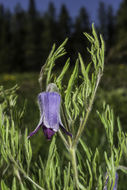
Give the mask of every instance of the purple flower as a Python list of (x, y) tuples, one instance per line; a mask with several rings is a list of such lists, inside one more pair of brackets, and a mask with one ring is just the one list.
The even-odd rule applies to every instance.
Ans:
[(56, 92), (43, 92), (38, 95), (38, 99), (40, 110), (41, 116), (39, 124), (37, 126), (33, 132), (32, 131), (28, 137), (28, 138), (35, 134), (39, 129), (41, 127), (42, 127), (44, 134), (48, 140), (50, 140), (56, 131), (57, 132), (59, 129), (59, 127), (68, 135), (72, 137), (71, 133), (68, 132), (64, 127), (61, 121), (60, 114), (60, 108), (61, 96)]
[[(118, 178), (118, 173), (116, 171), (115, 176), (115, 183), (113, 189), (113, 190), (117, 190)], [(109, 177), (107, 177), (104, 188), (103, 189), (103, 190), (107, 190), (107, 186)], [(112, 187), (112, 184), (111, 185)]]

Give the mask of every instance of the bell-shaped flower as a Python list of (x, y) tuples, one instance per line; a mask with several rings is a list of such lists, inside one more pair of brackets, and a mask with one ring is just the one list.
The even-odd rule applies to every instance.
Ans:
[(38, 95), (38, 101), (40, 109), (40, 111), (41, 115), (39, 124), (37, 126), (34, 131), (29, 134), (28, 138), (32, 136), (38, 131), (40, 127), (42, 127), (44, 134), (48, 140), (50, 140), (56, 131), (57, 132), (59, 130), (59, 126), (67, 135), (72, 136), (64, 127), (61, 121), (60, 112), (61, 97), (59, 93), (55, 92), (43, 92)]

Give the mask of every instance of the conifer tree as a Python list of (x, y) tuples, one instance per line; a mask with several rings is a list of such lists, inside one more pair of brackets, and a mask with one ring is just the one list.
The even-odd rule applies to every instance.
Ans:
[(4, 21), (4, 9), (3, 5), (0, 5), (0, 27), (1, 25), (0, 30), (0, 37), (1, 35), (2, 29), (2, 25)]
[(107, 41), (106, 42), (107, 46), (105, 47), (107, 47), (107, 51), (109, 51), (109, 49), (113, 46), (115, 38), (115, 18), (113, 10), (113, 7), (110, 5), (109, 4), (107, 11)]
[(60, 35), (62, 38), (62, 40), (66, 38), (68, 36), (70, 36), (71, 30), (72, 25), (70, 16), (66, 7), (67, 6), (63, 4), (61, 7), (59, 17), (59, 21), (58, 19), (59, 24), (60, 32), (59, 30)]
[(11, 20), (11, 32), (12, 36), (11, 47), (11, 70), (20, 71), (24, 71), (25, 67), (24, 62), (25, 64), (25, 60), (24, 53), (25, 55), (24, 44), (25, 37), (26, 35), (25, 30), (26, 20), (26, 16), (24, 11), (19, 3), (15, 6), (15, 10)]
[(7, 70), (5, 71), (10, 71), (10, 45), (11, 37), (10, 26), (11, 14), (9, 10), (4, 10), (4, 8), (2, 5), (0, 8), (0, 72), (4, 71)]
[(121, 4), (116, 17), (116, 29), (115, 27), (116, 38), (115, 43), (113, 47), (109, 53), (108, 58), (109, 62), (115, 63), (116, 65), (116, 63), (125, 64), (127, 63), (127, 19), (126, 15), (127, 11), (127, 0), (123, 0), (123, 2)]
[(39, 17), (38, 12), (37, 13), (35, 2), (34, 0), (29, 0), (29, 4), (28, 8), (27, 19), (25, 29), (26, 27), (26, 31), (25, 46), (24, 44), (25, 50), (25, 60), (26, 70), (37, 70), (39, 69), (40, 59), (40, 53), (39, 49), (41, 41), (40, 43), (40, 25), (38, 25), (39, 19), (38, 21)]
[(43, 25), (44, 23), (43, 27), (44, 27), (41, 35), (42, 47), (43, 50), (42, 50), (44, 57), (43, 55), (44, 60), (43, 60), (44, 62), (46, 58), (50, 49), (50, 47), (54, 44), (52, 43), (57, 43), (58, 35), (58, 25), (56, 19), (56, 12), (55, 7), (53, 3), (54, 2), (50, 2), (48, 8), (48, 9), (45, 13), (43, 17)]
[(122, 2), (118, 11), (117, 18), (117, 36), (119, 41), (125, 39), (127, 35), (127, 15), (126, 17), (127, 11), (127, 0), (123, 0), (123, 2)]
[(85, 7), (82, 7), (79, 12), (79, 14), (76, 19), (75, 24), (75, 31), (78, 32), (88, 31), (89, 29), (89, 24), (90, 24), (89, 20), (89, 16), (87, 11)]
[(28, 14), (31, 20), (34, 20), (35, 19), (37, 14), (36, 9), (35, 1), (33, 0), (29, 0)]
[(77, 56), (77, 51), (78, 51), (82, 54), (84, 55), (86, 53), (84, 47), (87, 46), (88, 46), (87, 40), (84, 37), (83, 32), (86, 31), (84, 32), (89, 32), (90, 25), (89, 16), (87, 11), (85, 7), (82, 7), (79, 11), (79, 13), (77, 17), (76, 18), (74, 25), (74, 31), (72, 37), (72, 45), (71, 45), (73, 48), (72, 53), (74, 58), (75, 57)]
[(98, 20), (99, 24), (98, 22), (99, 26), (98, 27), (100, 32), (103, 36), (104, 40), (107, 40), (107, 12), (106, 7), (104, 2), (100, 1), (99, 3), (98, 12)]

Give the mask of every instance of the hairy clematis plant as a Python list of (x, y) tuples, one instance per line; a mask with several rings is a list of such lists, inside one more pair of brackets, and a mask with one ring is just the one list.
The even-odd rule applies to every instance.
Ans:
[(52, 88), (53, 84), (49, 84), (46, 92), (43, 92), (38, 95), (38, 101), (40, 109), (41, 116), (40, 121), (35, 130), (31, 132), (28, 138), (32, 136), (38, 131), (40, 127), (42, 127), (44, 134), (49, 141), (55, 133), (56, 132), (59, 130), (59, 126), (67, 135), (72, 136), (64, 127), (61, 121), (60, 112), (61, 97), (59, 93), (57, 92), (52, 91)]
[[(14, 190), (19, 189), (26, 190), (30, 189), (47, 190), (58, 190), (62, 189), (67, 190), (109, 190), (126, 189), (126, 183), (125, 176), (120, 175), (120, 180), (119, 180), (117, 171), (120, 170), (127, 174), (127, 167), (124, 165), (120, 165), (121, 162), (126, 163), (127, 151), (127, 133), (122, 130), (120, 119), (114, 120), (114, 113), (112, 108), (104, 103), (102, 112), (96, 111), (101, 121), (101, 123), (97, 121), (95, 114), (91, 118), (91, 122), (87, 124), (90, 115), (94, 114), (96, 108), (99, 108), (102, 102), (100, 94), (97, 99), (98, 102), (95, 107), (93, 112), (91, 112), (94, 102), (104, 67), (104, 52), (105, 48), (102, 36), (98, 37), (92, 24), (92, 35), (84, 33), (90, 43), (88, 50), (91, 59), (90, 63), (86, 64), (84, 62), (81, 54), (79, 52), (74, 68), (72, 66), (69, 71), (70, 58), (68, 58), (63, 68), (54, 69), (57, 61), (56, 60), (66, 54), (65, 46), (67, 41), (67, 39), (56, 49), (54, 44), (45, 64), (42, 66), (39, 78), (39, 84), (41, 88), (40, 93), (38, 96), (38, 101), (40, 109), (40, 121), (35, 130), (31, 132), (28, 138), (36, 133), (41, 128), (49, 141), (52, 137), (52, 142), (50, 143), (47, 160), (43, 154), (37, 155), (42, 152), (42, 146), (35, 151), (35, 144), (32, 151), (31, 143), (27, 138), (27, 129), (25, 130), (25, 134), (21, 136), (20, 128), (21, 122), (25, 109), (25, 103), (23, 109), (18, 110), (17, 93), (18, 87), (16, 86), (10, 89), (5, 89), (0, 85), (0, 190)], [(65, 149), (61, 146), (59, 146), (60, 152), (57, 147), (60, 138), (57, 142), (54, 134), (58, 131), (61, 139), (65, 145)], [(101, 134), (100, 127), (103, 124), (106, 134)], [(72, 135), (68, 131), (72, 132), (73, 136), (73, 138), (68, 137)], [(66, 133), (64, 134), (59, 130), (60, 128)], [(33, 152), (37, 157), (32, 158)], [(44, 150), (47, 149), (44, 142)], [(89, 129), (91, 124), (94, 125)], [(118, 180), (121, 182), (118, 185)]]

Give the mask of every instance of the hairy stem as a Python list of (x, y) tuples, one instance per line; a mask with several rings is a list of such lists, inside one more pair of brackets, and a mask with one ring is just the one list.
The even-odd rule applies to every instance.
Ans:
[(79, 190), (79, 185), (78, 174), (77, 167), (76, 154), (76, 149), (73, 147), (69, 149), (71, 157), (72, 166), (73, 170), (73, 175), (75, 183), (75, 185), (77, 189), (78, 190)]
[(58, 132), (60, 136), (63, 141), (64, 145), (66, 146), (67, 150), (69, 149), (69, 145), (63, 134), (62, 134), (60, 130)]

